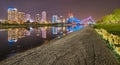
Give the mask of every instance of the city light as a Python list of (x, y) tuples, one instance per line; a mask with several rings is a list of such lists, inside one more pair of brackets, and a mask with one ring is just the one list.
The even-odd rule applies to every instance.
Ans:
[(53, 15), (52, 17), (52, 21), (48, 21), (47, 18), (47, 12), (46, 11), (42, 11), (40, 16), (40, 14), (37, 14), (33, 17), (36, 19), (30, 18), (32, 17), (31, 14), (28, 14), (23, 12), (19, 12), (17, 8), (8, 8), (8, 23), (12, 24), (16, 24), (14, 23), (19, 24), (25, 24), (23, 23), (28, 22), (33, 23), (31, 22), (35, 23), (33, 22), (40, 24), (57, 24), (55, 23), (60, 24), (67, 24), (65, 23), (70, 24), (88, 24), (86, 25), (91, 24), (95, 24), (95, 22), (92, 16), (89, 17), (82, 20), (77, 19), (79, 18), (73, 17), (75, 16), (71, 13), (68, 14), (68, 16), (67, 21), (65, 17), (64, 19), (64, 16)]

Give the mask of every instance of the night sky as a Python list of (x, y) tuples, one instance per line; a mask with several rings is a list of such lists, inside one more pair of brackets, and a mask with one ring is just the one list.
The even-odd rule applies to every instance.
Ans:
[(34, 15), (39, 13), (40, 15), (42, 10), (43, 12), (44, 10), (48, 12), (47, 13), (48, 18), (52, 17), (53, 13), (54, 14), (62, 15), (66, 17), (68, 14), (69, 13), (73, 13), (75, 17), (80, 18), (78, 19), (82, 19), (85, 18), (89, 16), (93, 16), (95, 20), (97, 20), (101, 18), (102, 16), (112, 13), (114, 9), (119, 8), (120, 8), (120, 0), (0, 0), (0, 19), (3, 18), (7, 18), (7, 11), (8, 7), (14, 7), (18, 9), (18, 10), (32, 15), (32, 16), (36, 16)]

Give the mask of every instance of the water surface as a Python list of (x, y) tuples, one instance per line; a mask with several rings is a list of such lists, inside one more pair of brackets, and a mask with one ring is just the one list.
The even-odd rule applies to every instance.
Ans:
[(30, 27), (26, 29), (27, 28), (12, 28), (4, 29), (0, 29), (0, 60), (2, 60), (6, 58), (10, 57), (16, 54), (17, 53), (19, 53), (35, 47), (38, 46), (40, 46), (44, 44), (45, 43), (47, 43), (52, 40), (56, 38), (62, 38), (64, 36), (68, 35), (70, 33), (81, 29), (85, 27), (81, 25), (79, 26), (73, 25), (75, 26), (56, 27), (42, 27), (34, 28)]

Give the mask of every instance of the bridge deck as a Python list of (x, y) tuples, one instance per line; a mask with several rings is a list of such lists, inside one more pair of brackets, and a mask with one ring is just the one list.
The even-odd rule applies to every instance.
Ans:
[(106, 43), (105, 45), (104, 42), (100, 39), (95, 31), (91, 28), (87, 27), (88, 28), (83, 29), (80, 31), (79, 31), (72, 33), (69, 35), (59, 40), (53, 42), (53, 41), (48, 44), (46, 44), (42, 46), (35, 48), (19, 54), (13, 57), (8, 59), (1, 62), (0, 61), (0, 65), (120, 65), (118, 60), (115, 57), (112, 51), (106, 47)]

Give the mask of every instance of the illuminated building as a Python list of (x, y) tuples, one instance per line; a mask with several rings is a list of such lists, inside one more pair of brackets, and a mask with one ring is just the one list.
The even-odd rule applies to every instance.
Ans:
[(65, 23), (65, 18), (64, 20), (63, 16), (58, 17), (57, 15), (53, 15), (52, 18), (52, 23)]
[(8, 29), (8, 42), (17, 42), (18, 38), (18, 29)]
[(57, 23), (58, 21), (58, 16), (57, 15), (53, 15), (52, 18), (52, 23)]
[(40, 22), (40, 14), (36, 14), (36, 17), (35, 22)]
[(58, 22), (60, 23), (64, 23), (65, 24), (66, 23), (66, 19), (62, 16), (60, 16)]
[(46, 22), (46, 11), (42, 11), (42, 15), (41, 22)]
[(25, 13), (23, 12), (18, 12), (18, 22), (19, 24), (23, 24), (25, 21)]
[(58, 23), (63, 23), (63, 16), (60, 16), (59, 19)]
[(63, 23), (65, 24), (66, 23), (66, 19), (64, 17), (63, 19)]
[(30, 14), (26, 14), (26, 22), (31, 20), (31, 15)]
[(10, 22), (7, 22), (11, 24), (14, 23), (18, 23), (18, 10), (15, 8), (8, 8), (8, 21)]

